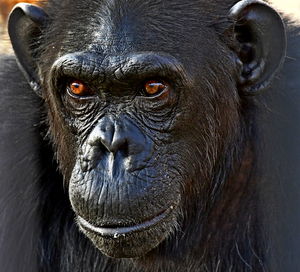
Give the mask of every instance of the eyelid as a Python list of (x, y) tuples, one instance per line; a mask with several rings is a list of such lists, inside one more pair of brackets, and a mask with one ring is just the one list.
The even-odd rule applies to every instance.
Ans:
[(72, 79), (76, 79), (80, 80), (84, 82), (91, 82), (95, 81), (99, 82), (103, 82), (105, 77), (102, 69), (101, 68), (101, 61), (96, 58), (91, 54), (74, 53), (70, 53), (61, 57), (55, 61), (51, 68), (50, 73), (51, 80), (50, 84), (53, 89), (61, 90), (66, 88), (62, 88), (65, 84), (66, 81)]
[[(71, 97), (77, 99), (82, 99), (80, 100), (87, 99), (91, 99), (95, 97), (96, 95), (96, 93), (89, 85), (82, 81), (77, 79), (69, 79), (66, 84), (64, 89), (65, 89), (67, 94)], [(86, 87), (87, 93), (82, 95), (74, 93), (71, 89), (71, 87), (72, 83), (76, 83), (74, 82), (78, 82), (82, 84)]]
[[(149, 79), (145, 81), (144, 82), (142, 90), (142, 95), (147, 99), (162, 99), (166, 97), (167, 94), (167, 97), (169, 93), (174, 89), (172, 85), (174, 85), (168, 82), (170, 81), (163, 79)], [(152, 82), (151, 81), (157, 82), (158, 83), (162, 83), (166, 87), (162, 89), (155, 93), (151, 94), (150, 94), (145, 90), (145, 86), (148, 82)]]
[(91, 95), (83, 96), (77, 95), (71, 92), (69, 88), (68, 87), (66, 91), (69, 97), (79, 100), (90, 100), (95, 98), (97, 96), (95, 95)]
[[(80, 93), (84, 93), (87, 90), (89, 90), (87, 86), (82, 82), (78, 80), (75, 80), (69, 84), (69, 87), (72, 92), (73, 93), (77, 95), (80, 95)], [(76, 90), (77, 89), (79, 90)]]
[[(167, 88), (168, 88), (169, 84), (162, 80), (152, 79), (151, 80), (147, 80), (144, 84), (143, 88), (146, 95), (153, 96), (154, 96), (162, 92)], [(159, 88), (162, 86), (164, 88)], [(153, 90), (150, 89), (152, 88)], [(152, 93), (150, 92), (153, 91)], [(147, 88), (148, 87), (150, 88)]]

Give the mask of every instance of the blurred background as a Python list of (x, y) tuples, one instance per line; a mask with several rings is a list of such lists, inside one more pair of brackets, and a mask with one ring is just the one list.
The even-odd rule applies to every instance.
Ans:
[(11, 49), (7, 38), (6, 31), (6, 22), (8, 15), (10, 11), (14, 5), (20, 2), (24, 2), (36, 4), (43, 2), (40, 0), (0, 0), (0, 53), (9, 53)]
[(285, 11), (285, 12), (291, 14), (289, 15), (295, 16), (299, 18), (300, 18), (300, 0), (273, 0), (271, 1), (270, 1), (274, 6)]

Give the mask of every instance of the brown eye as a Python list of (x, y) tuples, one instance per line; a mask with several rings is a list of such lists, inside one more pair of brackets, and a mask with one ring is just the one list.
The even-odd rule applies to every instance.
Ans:
[(69, 91), (70, 89), (71, 94), (78, 96), (89, 96), (94, 95), (94, 92), (91, 90), (83, 83), (80, 81), (76, 80), (72, 82), (71, 82), (69, 86)]
[(168, 88), (168, 84), (167, 84), (162, 81), (151, 80), (147, 82), (146, 82), (144, 86), (146, 94), (150, 95), (154, 95), (158, 94), (162, 92), (166, 89)]

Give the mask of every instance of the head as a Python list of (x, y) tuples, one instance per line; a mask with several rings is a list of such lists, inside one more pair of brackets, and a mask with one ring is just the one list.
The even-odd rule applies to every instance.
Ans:
[[(281, 18), (270, 6), (260, 1), (185, 1), (134, 1), (56, 1), (44, 9), (24, 4), (16, 6), (10, 16), (9, 31), (19, 65), (35, 92), (43, 98), (48, 111), (49, 130), (58, 162), (68, 188), (70, 201), (79, 228), (104, 254), (114, 257), (139, 257), (150, 251), (185, 227), (184, 221), (201, 221), (241, 153), (247, 137), (248, 125), (244, 101), (258, 93), (268, 85), (281, 64), (285, 53), (285, 33)], [(271, 52), (270, 45), (275, 46)]]

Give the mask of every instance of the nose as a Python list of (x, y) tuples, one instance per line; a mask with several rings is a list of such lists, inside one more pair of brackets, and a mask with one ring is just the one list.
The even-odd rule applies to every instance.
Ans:
[(105, 151), (109, 152), (114, 154), (118, 152), (122, 152), (124, 154), (128, 155), (128, 150), (130, 139), (128, 139), (128, 134), (127, 130), (124, 125), (124, 124), (119, 121), (115, 120), (114, 121), (112, 117), (103, 117), (98, 124), (98, 131), (95, 133), (99, 134), (96, 137), (96, 141), (101, 143)]
[(88, 140), (88, 145), (96, 147), (101, 149), (105, 153), (111, 153), (113, 154), (120, 153), (125, 157), (142, 153), (149, 153), (152, 149), (152, 145), (150, 140), (139, 128), (132, 120), (130, 120), (123, 116), (117, 118), (113, 116), (104, 116), (98, 123), (91, 133)]
[(143, 132), (135, 121), (125, 115), (117, 117), (110, 115), (101, 118), (96, 125), (89, 136), (86, 143), (83, 146), (82, 155), (83, 153), (82, 161), (84, 162), (82, 167), (89, 169), (88, 165), (92, 168), (99, 166), (109, 168), (110, 165), (116, 168), (120, 166), (129, 171), (133, 171), (144, 167), (152, 156), (154, 149), (152, 140)]

